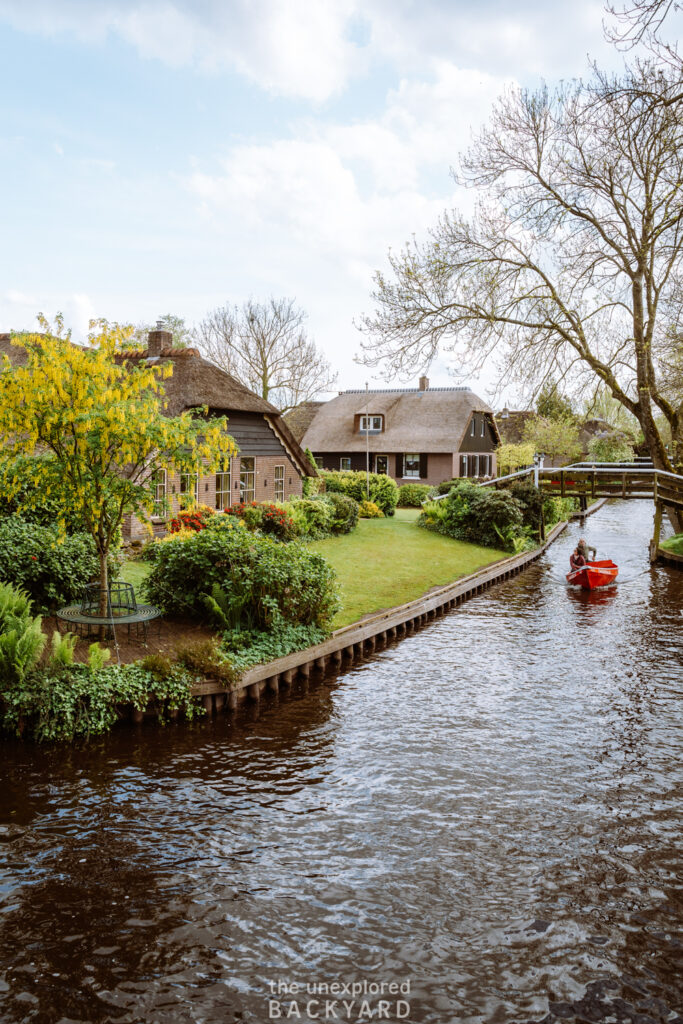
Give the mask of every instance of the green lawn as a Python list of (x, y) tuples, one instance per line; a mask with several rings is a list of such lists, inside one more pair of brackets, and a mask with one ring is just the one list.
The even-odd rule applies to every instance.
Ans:
[(151, 568), (151, 563), (139, 561), (127, 561), (122, 564), (120, 578), (124, 581), (133, 585), (136, 593), (136, 598), (140, 603), (144, 603), (144, 598), (140, 591), (140, 585), (148, 574)]
[(352, 534), (313, 542), (311, 549), (319, 552), (333, 565), (339, 575), (343, 605), (334, 622), (334, 628), (339, 628), (373, 612), (414, 600), (433, 587), (446, 584), (502, 557), (506, 557), (508, 553), (453, 540), (415, 526), (419, 510), (399, 509), (394, 517), (374, 520), (362, 519)]
[[(343, 607), (333, 622), (334, 628), (339, 628), (374, 612), (413, 600), (434, 587), (447, 584), (509, 554), (505, 552), (453, 540), (417, 527), (418, 510), (398, 509), (394, 517), (382, 519), (360, 519), (355, 531), (348, 535), (328, 538), (311, 544), (309, 548), (322, 554), (337, 572), (341, 586)], [(138, 600), (143, 600), (138, 588), (150, 570), (150, 563), (128, 560), (122, 567), (121, 578), (135, 586)]]

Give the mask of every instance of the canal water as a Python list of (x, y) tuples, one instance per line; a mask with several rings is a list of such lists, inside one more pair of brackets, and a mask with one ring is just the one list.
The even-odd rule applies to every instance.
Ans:
[(622, 585), (595, 595), (566, 590), (563, 576), (580, 528), (574, 525), (533, 567), (334, 679), (210, 722), (129, 729), (77, 748), (38, 748), (9, 741), (3, 751), (0, 944), (0, 1020), (11, 1022), (262, 1022), (270, 1020), (403, 1020), (428, 1024), (580, 1021), (681, 1022), (681, 728), (683, 575), (665, 567), (647, 568), (646, 551), (653, 516), (650, 503), (611, 504), (587, 521), (582, 533), (621, 566)]

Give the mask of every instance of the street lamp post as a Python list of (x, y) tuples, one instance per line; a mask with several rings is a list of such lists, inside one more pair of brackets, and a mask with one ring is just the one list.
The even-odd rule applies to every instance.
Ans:
[(366, 396), (365, 412), (366, 426), (366, 497), (368, 501), (370, 500), (369, 493), (370, 489), (369, 484), (370, 462), (369, 457), (369, 411), (368, 413), (369, 399), (368, 383), (367, 380), (365, 384)]

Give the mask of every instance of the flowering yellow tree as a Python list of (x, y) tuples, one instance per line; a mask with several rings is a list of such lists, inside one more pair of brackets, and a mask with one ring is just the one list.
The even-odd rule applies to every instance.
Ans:
[(25, 353), (17, 366), (6, 357), (0, 367), (0, 496), (28, 505), (32, 494), (26, 492), (26, 456), (32, 456), (31, 481), (42, 495), (55, 497), (63, 529), (67, 515), (93, 537), (100, 560), (100, 581), (105, 607), (108, 584), (107, 558), (126, 514), (152, 513), (154, 508), (153, 471), (159, 469), (195, 473), (202, 464), (208, 473), (218, 469), (224, 459), (236, 454), (236, 445), (227, 432), (226, 418), (204, 418), (185, 413), (174, 418), (164, 415), (163, 380), (172, 375), (172, 363), (151, 365), (140, 359), (126, 359), (126, 347), (134, 328), (93, 320), (87, 348), (72, 343), (59, 315), (52, 330), (42, 314), (38, 320), (46, 333), (14, 335), (12, 342)]

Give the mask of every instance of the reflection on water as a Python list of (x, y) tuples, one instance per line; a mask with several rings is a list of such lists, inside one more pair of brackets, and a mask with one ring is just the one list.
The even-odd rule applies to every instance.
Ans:
[[(562, 574), (579, 532), (573, 527), (537, 565), (337, 678), (210, 722), (127, 730), (80, 748), (33, 748), (11, 742), (5, 745), (1, 837), (0, 996), (6, 1021), (259, 1022), (268, 1020), (269, 983), (411, 982), (409, 1022), (680, 1021), (680, 819), (681, 575), (662, 566), (644, 573), (652, 509), (644, 502), (603, 508), (582, 530), (603, 556), (615, 558), (626, 583), (595, 594), (565, 588)], [(359, 1020), (360, 1003), (348, 1013), (337, 1005), (338, 1020)]]

